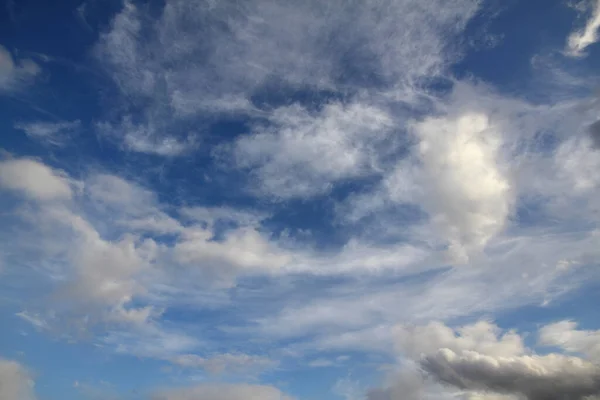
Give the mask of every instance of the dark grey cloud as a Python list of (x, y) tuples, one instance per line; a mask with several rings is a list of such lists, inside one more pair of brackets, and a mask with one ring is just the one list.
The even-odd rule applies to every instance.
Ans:
[(588, 128), (588, 132), (592, 141), (594, 148), (599, 149), (600, 149), (600, 120), (598, 120), (590, 125)]
[(592, 396), (600, 395), (600, 367), (582, 359), (555, 354), (538, 356), (494, 357), (471, 351), (465, 351), (458, 354), (448, 349), (442, 349), (435, 354), (427, 356), (421, 361), (421, 366), (435, 378), (441, 382), (461, 390), (491, 392), (523, 396), (530, 400), (579, 400), (588, 398)]

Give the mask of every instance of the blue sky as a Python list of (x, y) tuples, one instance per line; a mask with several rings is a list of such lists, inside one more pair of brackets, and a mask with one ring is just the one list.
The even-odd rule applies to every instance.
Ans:
[(0, 399), (5, 400), (405, 400), (428, 399), (491, 400), (600, 399), (600, 274), (597, 266), (600, 255), (600, 78), (600, 2), (596, 0), (417, 0), (315, 1), (261, 0), (69, 1), (3, 0), (0, 9), (0, 349)]

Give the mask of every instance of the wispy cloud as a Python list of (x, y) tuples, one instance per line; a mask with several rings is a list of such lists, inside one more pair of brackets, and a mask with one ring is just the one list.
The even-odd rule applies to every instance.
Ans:
[(78, 119), (74, 121), (56, 122), (21, 122), (14, 125), (15, 128), (24, 132), (27, 136), (44, 144), (61, 147), (67, 145), (72, 138), (71, 135), (75, 133), (81, 127), (81, 123)]
[(592, 7), (592, 11), (590, 16), (583, 28), (572, 33), (568, 38), (566, 50), (566, 54), (573, 57), (582, 57), (586, 55), (585, 50), (591, 45), (598, 41), (598, 30), (600, 27), (600, 2), (596, 0)]
[(233, 146), (232, 156), (238, 167), (251, 171), (254, 189), (262, 193), (279, 198), (306, 197), (327, 192), (336, 181), (364, 176), (374, 172), (377, 168), (377, 156), (381, 157), (385, 149), (383, 144), (392, 128), (392, 119), (386, 112), (375, 107), (359, 104), (344, 105), (338, 104), (328, 104), (316, 116), (298, 106), (287, 107), (275, 110), (267, 126), (257, 126), (252, 135), (240, 137)]
[(41, 71), (40, 67), (34, 62), (28, 59), (15, 59), (9, 51), (0, 44), (0, 93), (5, 92), (11, 92), (19, 90), (32, 81)]
[(226, 373), (233, 374), (239, 373), (256, 375), (265, 370), (276, 366), (277, 362), (266, 357), (235, 353), (225, 353), (207, 357), (203, 357), (193, 354), (185, 354), (174, 357), (169, 361), (175, 364), (187, 368), (198, 368), (203, 369), (213, 374), (222, 374)]
[[(147, 10), (127, 1), (95, 48), (97, 58), (113, 77), (119, 91), (132, 111), (122, 122), (112, 122), (113, 130), (117, 131), (131, 150), (149, 152), (151, 148), (162, 149), (158, 154), (174, 155), (173, 146), (164, 145), (181, 143), (180, 131), (186, 131), (185, 136), (198, 134), (189, 130), (190, 122), (207, 113), (254, 113), (265, 106), (256, 97), (273, 85), (273, 90), (307, 90), (316, 94), (323, 90), (331, 92), (355, 92), (378, 81), (390, 87), (409, 86), (423, 78), (440, 74), (456, 55), (447, 44), (449, 38), (459, 33), (480, 6), (476, 0), (455, 0), (450, 3), (433, 0), (418, 3), (411, 0), (399, 2), (384, 0), (370, 4), (339, 2), (330, 3), (326, 6), (314, 1), (301, 4), (287, 1), (282, 3), (259, 0), (240, 5), (177, 0), (167, 3), (157, 19), (148, 18)], [(130, 123), (132, 117), (140, 122)]]
[[(170, 0), (158, 5), (126, 1), (98, 34), (92, 61), (109, 79), (101, 109), (95, 110), (92, 129), (114, 149), (77, 148), (77, 161), (11, 156), (0, 160), (0, 190), (2, 194), (0, 264), (21, 311), (15, 315), (43, 332), (83, 332), (100, 351), (146, 359), (181, 376), (230, 382), (284, 379), (292, 368), (361, 368), (370, 357), (386, 361), (383, 386), (368, 391), (362, 381), (340, 380), (334, 391), (349, 400), (444, 399), (545, 399), (558, 393), (571, 400), (598, 394), (598, 332), (564, 321), (541, 327), (537, 344), (530, 348), (518, 326), (503, 329), (486, 320), (456, 328), (453, 323), (531, 305), (543, 307), (597, 279), (600, 197), (597, 99), (584, 91), (590, 83), (538, 56), (531, 71), (537, 84), (550, 76), (558, 78), (543, 86), (543, 100), (470, 78), (452, 67), (462, 56), (474, 25), (489, 15), (477, 13), (488, 4), (479, 0), (271, 1), (230, 2)], [(153, 400), (292, 399), (272, 384), (204, 383), (152, 392)], [(38, 142), (68, 150), (86, 126), (78, 120), (54, 122), (21, 119), (12, 126)], [(25, 88), (40, 72), (38, 65), (0, 47), (0, 92)], [(581, 56), (597, 41), (597, 7), (585, 28), (570, 35), (567, 54)], [(11, 381), (0, 388), (15, 391), (16, 374), (31, 379), (17, 364), (5, 368)], [(84, 24), (90, 16), (84, 3), (77, 9)], [(539, 353), (543, 345), (556, 353)]]

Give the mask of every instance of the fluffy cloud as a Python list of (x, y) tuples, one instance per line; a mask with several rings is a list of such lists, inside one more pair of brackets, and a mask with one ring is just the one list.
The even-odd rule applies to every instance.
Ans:
[(496, 234), (502, 229), (510, 213), (513, 200), (510, 183), (502, 169), (498, 165), (499, 149), (502, 144), (499, 128), (491, 123), (487, 115), (479, 113), (466, 113), (455, 117), (431, 118), (417, 124), (415, 129), (420, 139), (419, 150), (424, 172), (423, 181), (425, 188), (425, 206), (434, 222), (444, 231), (449, 244), (449, 250), (455, 262), (467, 262), (470, 252), (480, 249)]
[(581, 57), (585, 55), (585, 49), (598, 41), (598, 30), (600, 27), (600, 1), (595, 0), (592, 11), (592, 15), (591, 15), (583, 28), (574, 32), (568, 37), (566, 51), (567, 54), (574, 57)]
[(271, 386), (243, 384), (203, 384), (197, 386), (186, 388), (166, 390), (156, 394), (151, 398), (154, 400), (245, 400), (250, 399), (273, 400), (291, 400), (291, 397), (287, 396), (277, 388)]
[(0, 93), (18, 90), (28, 83), (40, 73), (40, 69), (38, 65), (31, 60), (27, 59), (19, 60), (15, 60), (9, 51), (0, 44)]
[(11, 190), (22, 192), (28, 197), (41, 201), (57, 199), (69, 199), (72, 195), (71, 187), (68, 180), (62, 172), (54, 170), (39, 162), (31, 159), (11, 159), (0, 161), (0, 187)]
[(83, 216), (64, 206), (46, 205), (29, 217), (38, 225), (29, 233), (35, 236), (38, 242), (35, 251), (44, 256), (51, 269), (47, 272), (63, 277), (60, 281), (58, 299), (67, 297), (70, 301), (64, 302), (60, 308), (64, 312), (88, 316), (83, 319), (93, 323), (100, 320), (137, 323), (145, 321), (152, 313), (152, 308), (130, 308), (129, 304), (135, 296), (145, 293), (145, 286), (139, 279), (143, 273), (147, 272), (156, 256), (157, 244), (151, 239), (144, 239), (130, 234), (111, 240), (106, 238)]
[(35, 400), (36, 396), (35, 396), (33, 387), (34, 385), (31, 375), (22, 365), (17, 362), (0, 358), (0, 398), (7, 400)]
[(14, 127), (24, 132), (27, 136), (44, 144), (47, 144), (53, 146), (65, 146), (70, 138), (70, 134), (80, 128), (81, 123), (78, 119), (74, 121), (54, 122), (24, 122), (16, 123)]
[(491, 356), (516, 356), (524, 353), (524, 347), (521, 337), (516, 333), (511, 331), (503, 333), (497, 326), (485, 321), (480, 321), (475, 324), (453, 329), (440, 322), (432, 322), (424, 326), (397, 326), (394, 331), (395, 343), (399, 350), (412, 357), (417, 359), (424, 354), (430, 354), (441, 348), (446, 348), (459, 353), (464, 350), (473, 350)]
[[(453, 330), (440, 323), (431, 323), (426, 326), (407, 328), (403, 326), (397, 327), (395, 341), (402, 354), (412, 357), (430, 377), (456, 390), (465, 391), (466, 398), (493, 398), (497, 395), (523, 397), (531, 400), (556, 398), (567, 399), (582, 399), (600, 394), (600, 366), (580, 358), (557, 354), (539, 355), (533, 354), (523, 346), (522, 338), (514, 332), (507, 332), (502, 335), (498, 327), (486, 322), (480, 322)], [(540, 342), (546, 345), (560, 346), (571, 352), (589, 352), (598, 341), (594, 336), (595, 332), (576, 331), (574, 324), (564, 321), (559, 323), (546, 326), (540, 330)], [(391, 399), (400, 398), (391, 395)]]
[(600, 331), (588, 330), (579, 330), (576, 323), (572, 321), (561, 321), (559, 322), (542, 327), (539, 332), (539, 343), (548, 346), (555, 346), (561, 348), (565, 351), (576, 354), (581, 354), (596, 362), (600, 362)]

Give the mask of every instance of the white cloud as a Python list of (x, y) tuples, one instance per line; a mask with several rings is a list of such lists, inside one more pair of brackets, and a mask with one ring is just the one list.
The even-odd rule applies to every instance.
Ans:
[(36, 398), (33, 387), (34, 387), (34, 382), (30, 373), (22, 365), (17, 362), (0, 358), (0, 398), (4, 400), (35, 400)]
[(419, 153), (423, 166), (424, 203), (434, 223), (442, 229), (449, 244), (449, 251), (455, 262), (465, 263), (473, 251), (481, 250), (491, 238), (501, 231), (511, 211), (513, 201), (510, 182), (498, 164), (499, 153), (502, 137), (498, 131), (500, 127), (494, 126), (487, 115), (475, 112), (471, 113), (467, 112), (455, 117), (430, 118), (416, 124), (415, 129), (420, 139)]
[[(598, 153), (582, 139), (559, 136), (557, 149), (530, 149), (536, 134), (562, 117), (540, 118), (562, 110), (558, 107), (538, 107), (456, 83), (451, 98), (407, 105), (401, 101), (420, 95), (417, 82), (441, 74), (457, 55), (446, 47), (448, 39), (462, 29), (480, 5), (476, 0), (384, 0), (369, 2), (251, 0), (247, 2), (199, 2), (171, 0), (150, 19), (146, 9), (127, 2), (97, 46), (96, 53), (128, 103), (118, 110), (140, 114), (100, 124), (100, 129), (131, 151), (171, 157), (184, 154), (196, 144), (191, 127), (214, 112), (244, 112), (250, 114), (250, 134), (239, 136), (225, 148), (237, 167), (249, 172), (254, 193), (287, 200), (327, 194), (333, 185), (367, 177), (383, 180), (374, 192), (361, 193), (342, 215), (350, 240), (339, 248), (320, 252), (299, 238), (279, 237), (268, 230), (267, 213), (190, 204), (194, 199), (171, 197), (165, 205), (154, 192), (117, 176), (96, 173), (82, 178), (83, 192), (72, 194), (73, 180), (33, 160), (0, 162), (0, 185), (39, 200), (33, 210), (21, 208), (14, 215), (35, 223), (18, 238), (10, 238), (2, 247), (35, 265), (59, 291), (60, 311), (89, 324), (101, 319), (110, 331), (95, 343), (127, 353), (214, 372), (268, 368), (273, 360), (241, 353), (207, 355), (203, 333), (214, 330), (226, 340), (237, 333), (249, 347), (271, 341), (298, 351), (341, 350), (389, 352), (393, 341), (416, 361), (423, 353), (433, 366), (465, 373), (459, 366), (492, 364), (505, 371), (505, 363), (528, 375), (522, 365), (534, 365), (551, 372), (569, 363), (563, 358), (530, 356), (520, 336), (485, 322), (452, 330), (444, 321), (549, 301), (574, 288), (593, 273), (577, 267), (597, 260), (597, 235), (567, 223), (553, 230), (522, 225), (514, 216), (523, 196), (544, 197), (543, 210), (573, 223), (575, 212), (595, 221), (593, 198), (598, 194)], [(280, 390), (262, 385), (207, 385), (158, 393), (156, 399), (190, 399), (285, 398)], [(547, 327), (545, 340), (571, 352), (594, 353), (595, 333), (562, 326)], [(413, 397), (437, 398), (419, 385), (369, 392), (370, 400)], [(182, 332), (178, 312), (162, 314), (164, 308), (181, 306), (197, 312), (220, 307), (218, 322), (191, 318)], [(467, 398), (497, 399), (497, 394), (485, 393), (493, 373), (468, 387)], [(269, 97), (281, 88), (310, 98), (290, 106)], [(479, 268), (449, 269), (439, 249), (447, 244), (456, 260)], [(393, 209), (405, 205), (416, 208), (419, 222), (406, 221)], [(22, 126), (32, 135), (53, 136), (58, 126)], [(340, 90), (345, 101), (317, 99), (323, 90)], [(36, 312), (19, 313), (19, 317), (39, 326), (47, 323)], [(416, 120), (403, 107), (413, 107), (428, 113)], [(512, 386), (498, 390), (533, 394), (528, 388)], [(329, 362), (311, 353), (313, 367)], [(376, 223), (364, 222), (372, 210), (378, 214)], [(236, 288), (237, 278), (250, 275), (262, 278), (245, 280)], [(413, 152), (394, 165), (389, 159)], [(59, 205), (51, 199), (73, 199)]]
[(35, 78), (40, 72), (39, 66), (31, 60), (27, 59), (19, 60), (15, 60), (8, 50), (0, 44), (0, 93), (18, 90)]
[(541, 328), (539, 332), (539, 344), (547, 346), (555, 346), (560, 348), (567, 352), (575, 354), (581, 354), (595, 362), (600, 362), (600, 330), (583, 330), (577, 329), (577, 323), (570, 321), (562, 321), (547, 325)]
[(85, 190), (88, 194), (91, 200), (99, 207), (104, 207), (109, 211), (129, 214), (145, 214), (155, 206), (156, 199), (154, 194), (135, 183), (126, 180), (120, 177), (113, 175), (99, 173), (88, 177), (85, 182)]
[(573, 57), (580, 57), (585, 56), (585, 49), (598, 41), (598, 30), (600, 27), (600, 1), (594, 0), (595, 2), (592, 9), (592, 15), (591, 15), (583, 28), (570, 34), (567, 41), (566, 54)]
[[(27, 160), (9, 160), (0, 164), (0, 178), (3, 185), (26, 191), (40, 200), (37, 207), (27, 207), (19, 203), (14, 205), (15, 214), (24, 224), (16, 229), (29, 237), (24, 243), (18, 234), (3, 244), (3, 252), (21, 254), (21, 258), (32, 259), (57, 293), (54, 304), (59, 311), (44, 323), (55, 328), (65, 319), (80, 319), (80, 327), (87, 328), (99, 322), (121, 325), (143, 325), (152, 323), (160, 317), (164, 307), (147, 302), (152, 300), (162, 302), (167, 307), (172, 296), (167, 290), (174, 285), (189, 293), (192, 298), (198, 294), (199, 287), (233, 287), (239, 275), (277, 273), (292, 257), (258, 230), (259, 214), (236, 212), (223, 208), (183, 208), (180, 214), (187, 216), (185, 224), (165, 213), (155, 194), (141, 186), (113, 175), (96, 173), (81, 179), (83, 190), (68, 203), (58, 203), (52, 200), (62, 194), (54, 187), (71, 179), (38, 162)], [(214, 222), (224, 220), (236, 222), (236, 227), (222, 233), (223, 237), (216, 237)], [(33, 312), (19, 315), (33, 323), (33, 316), (43, 322), (44, 313)], [(36, 178), (28, 180), (21, 177), (23, 170)], [(172, 236), (167, 240), (160, 239), (164, 233)], [(173, 273), (172, 266), (178, 266), (177, 273)]]
[(263, 220), (269, 217), (268, 214), (256, 211), (248, 210), (244, 210), (227, 207), (204, 207), (196, 206), (194, 207), (184, 207), (180, 209), (181, 215), (193, 221), (206, 224), (209, 226), (213, 226), (216, 221), (224, 221), (234, 223), (239, 226), (256, 226)]
[[(580, 267), (593, 264), (598, 254), (597, 235), (587, 232), (541, 235), (536, 230), (517, 232), (513, 235), (494, 239), (488, 246), (489, 255), (477, 259), (476, 268), (463, 268), (445, 269), (443, 260), (432, 257), (400, 269), (388, 268), (383, 275), (365, 269), (359, 254), (355, 254), (355, 269), (341, 271), (348, 276), (343, 280), (334, 267), (327, 276), (342, 280), (331, 287), (319, 287), (306, 293), (293, 291), (286, 285), (280, 294), (269, 297), (269, 310), (273, 310), (272, 304), (282, 304), (267, 315), (259, 315), (245, 332), (280, 340), (297, 339), (297, 347), (308, 350), (323, 350), (327, 349), (348, 350), (385, 351), (392, 346), (392, 326), (398, 323), (423, 325), (432, 320), (448, 321), (482, 314), (491, 315), (502, 310), (510, 310), (527, 304), (538, 305), (551, 302), (595, 276), (592, 269)], [(345, 260), (344, 254), (330, 254), (322, 259), (323, 271), (327, 271), (328, 259), (330, 268)], [(561, 268), (559, 262), (566, 259), (581, 264), (571, 269)], [(310, 277), (319, 272), (305, 271)]]
[(21, 192), (29, 197), (40, 201), (58, 199), (71, 199), (72, 193), (69, 181), (62, 172), (52, 169), (41, 163), (31, 159), (10, 159), (8, 160), (0, 161), (0, 187), (7, 189)]
[(241, 112), (256, 116), (263, 105), (254, 96), (274, 85), (275, 89), (346, 90), (354, 91), (363, 84), (367, 88), (385, 83), (387, 88), (400, 86), (407, 87), (424, 77), (440, 74), (457, 56), (454, 49), (448, 46), (449, 39), (462, 31), (479, 6), (478, 0), (427, 1), (405, 0), (399, 1), (383, 0), (367, 4), (336, 0), (325, 6), (317, 1), (306, 2), (255, 0), (240, 5), (224, 3), (195, 3), (188, 0), (171, 0), (166, 3), (157, 18), (147, 15), (148, 10), (128, 2), (114, 18), (109, 29), (102, 34), (95, 51), (98, 60), (111, 74), (118, 88), (128, 103), (139, 106), (135, 124), (130, 114), (120, 122), (104, 124), (109, 129), (117, 132), (130, 150), (165, 155), (180, 154), (190, 144), (173, 132), (185, 132), (195, 117), (215, 112)]
[(173, 249), (175, 259), (181, 263), (197, 267), (213, 278), (226, 279), (220, 283), (228, 285), (231, 277), (241, 273), (254, 271), (275, 272), (290, 261), (290, 256), (271, 243), (253, 228), (241, 228), (228, 232), (222, 241), (213, 240), (213, 232), (198, 227), (188, 229), (182, 233), (181, 238)]
[(275, 110), (267, 126), (257, 127), (252, 135), (240, 137), (234, 145), (233, 156), (238, 166), (251, 171), (260, 192), (280, 198), (305, 197), (327, 192), (335, 181), (363, 176), (373, 172), (377, 153), (387, 136), (392, 125), (392, 119), (382, 110), (362, 104), (344, 105), (333, 103), (325, 106), (323, 110), (315, 115), (297, 105)]
[(342, 397), (346, 400), (361, 400), (365, 398), (365, 393), (364, 389), (360, 386), (359, 382), (352, 380), (349, 378), (344, 378), (337, 381), (332, 389), (332, 392), (337, 395)]
[(97, 344), (104, 346), (108, 345), (113, 350), (119, 353), (133, 355), (139, 357), (168, 361), (173, 359), (179, 355), (185, 354), (195, 350), (203, 344), (201, 339), (176, 330), (167, 329), (157, 324), (151, 322), (130, 327), (125, 326), (124, 329), (114, 329), (99, 338)]
[(512, 331), (503, 333), (497, 326), (485, 321), (480, 321), (474, 324), (453, 329), (439, 322), (432, 322), (424, 326), (397, 326), (394, 330), (394, 340), (399, 351), (408, 356), (418, 359), (423, 355), (435, 353), (439, 348), (446, 348), (458, 353), (468, 349), (492, 356), (515, 356), (522, 355), (525, 351), (524, 345), (520, 336)]
[(250, 399), (273, 400), (291, 400), (291, 398), (273, 386), (244, 384), (202, 384), (196, 386), (185, 388), (168, 389), (157, 393), (153, 396), (153, 400), (246, 400)]
[(232, 373), (237, 373), (256, 374), (262, 372), (267, 369), (275, 367), (277, 363), (267, 357), (251, 355), (240, 353), (225, 353), (207, 357), (203, 357), (193, 354), (184, 354), (173, 357), (170, 361), (177, 365), (188, 368), (201, 368), (213, 374)]
[[(383, 75), (394, 82), (428, 76), (439, 71), (447, 61), (446, 39), (461, 31), (478, 8), (478, 1), (464, 0), (420, 2), (417, 10), (415, 0), (382, 1), (372, 4), (351, 4), (337, 0), (326, 8), (314, 1), (301, 4), (291, 2), (251, 1), (242, 7), (228, 4), (197, 4), (184, 0), (173, 0), (166, 4), (158, 20), (150, 22), (144, 18), (144, 11), (129, 3), (114, 19), (111, 29), (103, 35), (97, 50), (98, 57), (113, 69), (118, 83), (128, 93), (143, 96), (158, 94), (180, 104), (203, 104), (197, 94), (204, 94), (206, 99), (226, 97), (240, 93), (246, 94), (273, 76), (293, 84), (326, 85), (344, 77), (345, 57), (349, 57), (370, 73)], [(339, 28), (347, 30), (345, 35), (334, 36)], [(160, 92), (160, 86), (166, 83), (167, 93)], [(142, 38), (141, 28), (149, 29)], [(330, 38), (333, 42), (323, 41), (324, 37)], [(422, 46), (412, 46), (417, 41)], [(216, 29), (221, 25), (228, 29)]]
[(124, 118), (120, 124), (111, 124), (106, 122), (97, 124), (97, 128), (102, 135), (108, 138), (117, 140), (122, 143), (125, 150), (135, 152), (166, 157), (175, 157), (189, 152), (196, 147), (193, 136), (190, 134), (183, 138), (179, 138), (168, 134), (168, 131), (155, 126), (155, 121), (149, 121), (145, 124), (141, 123), (133, 123), (130, 118)]
[(46, 321), (43, 320), (40, 316), (26, 312), (27, 311), (23, 311), (21, 312), (15, 314), (15, 315), (39, 329), (45, 329), (48, 327)]
[(64, 270), (67, 274), (66, 293), (79, 301), (73, 304), (73, 308), (92, 306), (109, 307), (109, 319), (113, 318), (134, 321), (149, 315), (148, 309), (130, 310), (126, 311), (124, 307), (136, 296), (146, 291), (143, 284), (137, 276), (149, 268), (157, 253), (157, 245), (151, 238), (142, 239), (129, 234), (115, 240), (105, 240), (99, 233), (86, 219), (63, 208), (46, 209), (44, 216), (47, 221), (39, 220), (54, 227), (55, 232), (64, 228), (62, 240), (69, 243), (59, 242), (61, 246), (66, 246), (66, 260), (69, 267)]
[(573, 194), (589, 193), (600, 188), (600, 176), (596, 172), (600, 166), (600, 152), (594, 149), (590, 141), (577, 138), (573, 138), (566, 141), (557, 149), (554, 160), (558, 171), (558, 177), (563, 179), (565, 185), (570, 185), (569, 189), (575, 193)]
[(27, 136), (44, 144), (55, 146), (65, 146), (70, 138), (70, 134), (80, 128), (81, 123), (78, 119), (74, 121), (54, 122), (24, 122), (16, 123), (14, 127), (24, 132)]

